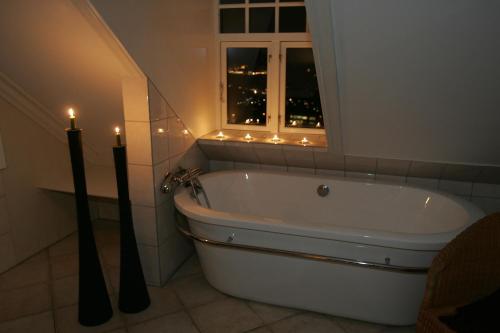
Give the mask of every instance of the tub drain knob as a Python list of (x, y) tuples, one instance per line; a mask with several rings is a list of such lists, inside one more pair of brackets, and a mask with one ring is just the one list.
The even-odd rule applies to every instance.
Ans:
[(328, 186), (324, 184), (320, 185), (319, 185), (317, 189), (317, 194), (322, 197), (324, 197), (328, 195), (330, 191)]
[(385, 263), (386, 265), (390, 265), (390, 260), (392, 260), (388, 257), (385, 258)]
[(234, 240), (235, 236), (235, 234), (233, 233), (227, 238), (226, 242), (230, 243)]

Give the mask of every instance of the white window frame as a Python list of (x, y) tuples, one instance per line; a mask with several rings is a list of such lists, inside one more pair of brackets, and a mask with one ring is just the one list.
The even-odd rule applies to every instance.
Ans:
[[(220, 52), (221, 56), (220, 76), (221, 80), (220, 86), (221, 92), (221, 117), (224, 130), (225, 129), (261, 131), (273, 131), (277, 126), (273, 124), (278, 122), (273, 119), (277, 119), (276, 111), (278, 107), (276, 94), (274, 93), (277, 88), (276, 84), (278, 75), (275, 73), (276, 63), (274, 46), (272, 42), (221, 42)], [(267, 48), (268, 52), (267, 75), (266, 109), (266, 125), (261, 125), (229, 124), (227, 121), (227, 58), (226, 56), (228, 48)]]
[(315, 128), (304, 128), (286, 127), (285, 125), (286, 119), (285, 115), (286, 109), (286, 60), (287, 48), (309, 48), (312, 50), (312, 42), (280, 42), (280, 83), (279, 87), (280, 91), (279, 108), (279, 131), (285, 133), (293, 133), (316, 134), (324, 134), (325, 132), (324, 128), (317, 129)]
[[(308, 23), (306, 33), (279, 33), (279, 7), (305, 6), (304, 1), (288, 2), (281, 2), (277, 0), (273, 3), (250, 3), (246, 0), (244, 4), (238, 4), (220, 5), (218, 0), (215, 0), (214, 20), (216, 35), (218, 65), (216, 83), (220, 90), (216, 100), (218, 120), (221, 129), (229, 129), (249, 131), (257, 131), (305, 134), (311, 133), (318, 134), (325, 134), (325, 129), (293, 128), (284, 127), (285, 116), (284, 111), (285, 93), (284, 89), (286, 81), (284, 81), (286, 68), (286, 52), (282, 52), (283, 44), (293, 43), (302, 43), (312, 46)], [(227, 84), (226, 71), (227, 63), (226, 54), (227, 47), (253, 47), (248, 45), (257, 45), (255, 47), (261, 47), (270, 43), (268, 51), (271, 58), (268, 62), (268, 83), (266, 115), (267, 119), (265, 126), (246, 125), (227, 124)], [(275, 28), (276, 33), (249, 33), (249, 9), (258, 7), (274, 7), (276, 11)], [(226, 8), (245, 8), (245, 33), (220, 33), (219, 10)]]

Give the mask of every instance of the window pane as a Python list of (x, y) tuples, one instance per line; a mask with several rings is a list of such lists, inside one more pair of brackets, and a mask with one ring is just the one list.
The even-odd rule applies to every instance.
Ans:
[(280, 7), (279, 32), (306, 32), (306, 15), (305, 6), (300, 7)]
[(227, 124), (244, 124), (260, 126), (266, 125), (267, 76), (267, 56), (268, 52), (267, 48), (227, 48)]
[(285, 99), (285, 127), (312, 128), (324, 128), (323, 123), (323, 118), (315, 68), (313, 53), (311, 48), (287, 48), (286, 53), (286, 88)]
[(249, 31), (252, 33), (271, 33), (275, 32), (275, 8), (271, 7), (263, 8), (250, 8), (250, 18)]
[(223, 5), (224, 4), (241, 4), (245, 3), (245, 0), (220, 0), (219, 3)]
[(241, 8), (222, 9), (220, 9), (220, 33), (245, 33), (245, 9)]

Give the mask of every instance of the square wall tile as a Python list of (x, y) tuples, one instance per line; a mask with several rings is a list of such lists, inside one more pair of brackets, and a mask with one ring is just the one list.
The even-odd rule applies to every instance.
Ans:
[(377, 175), (380, 174), (398, 176), (406, 177), (409, 171), (410, 161), (391, 159), (377, 159), (377, 169), (376, 171)]
[(159, 163), (169, 158), (169, 132), (167, 119), (151, 122), (152, 154), (153, 165)]
[(407, 177), (407, 184), (415, 187), (427, 189), (435, 190), (438, 188), (439, 180), (434, 178), (427, 178), (411, 177)]
[(131, 77), (122, 79), (122, 92), (124, 115), (126, 121), (140, 121), (149, 122), (148, 91), (148, 86), (146, 78), (142, 77)]
[(261, 164), (276, 165), (286, 166), (286, 162), (284, 153), (282, 145), (276, 145), (264, 144), (254, 143), (253, 146), (258, 159)]
[(352, 171), (345, 171), (345, 178), (350, 178), (359, 180), (370, 181), (374, 181), (375, 179), (375, 174), (371, 173), (367, 173)]
[(168, 117), (167, 108), (167, 103), (158, 90), (151, 81), (148, 80), (148, 97), (150, 117), (151, 121), (159, 120), (160, 119), (164, 119)]
[(240, 143), (232, 142), (225, 144), (226, 148), (229, 152), (232, 157), (233, 161), (237, 162), (248, 163), (259, 163), (256, 153), (251, 143)]
[(150, 134), (150, 122), (135, 122), (125, 121), (127, 149), (127, 155), (128, 163), (146, 165), (152, 165), (151, 135)]
[(155, 203), (154, 191), (153, 168), (150, 166), (128, 164), (130, 198), (133, 204), (144, 205), (154, 207)]
[(406, 183), (406, 177), (402, 176), (390, 175), (382, 174), (378, 174), (378, 172), (375, 176), (375, 180), (378, 182), (385, 183), (393, 184), (402, 185)]
[(492, 184), (478, 183), (474, 183), (473, 186), (472, 196), (487, 197), (496, 198), (500, 198), (500, 184)]
[(344, 178), (345, 174), (345, 172), (344, 170), (340, 170), (322, 169), (316, 169), (315, 172), (315, 174), (320, 176), (335, 177), (339, 177)]
[(345, 166), (346, 176), (348, 171), (351, 172), (375, 174), (376, 170), (376, 158), (365, 157), (349, 156), (345, 156)]
[(175, 169), (171, 168), (171, 160), (167, 160), (157, 165), (153, 168), (154, 176), (154, 190), (155, 200), (156, 206), (160, 205), (166, 201), (168, 197), (168, 195), (162, 192), (161, 189), (164, 179), (166, 175), (169, 171), (175, 171)]
[(234, 169), (237, 170), (260, 170), (260, 164), (252, 163), (235, 162), (234, 165)]
[(200, 148), (205, 154), (208, 158), (210, 160), (229, 161), (233, 160), (229, 150), (225, 146), (224, 142), (220, 141), (202, 140), (198, 140), (198, 144)]
[(261, 164), (260, 167), (261, 170), (266, 171), (272, 171), (283, 172), (287, 172), (287, 167), (283, 165), (275, 165)]
[(344, 171), (345, 165), (344, 155), (331, 153), (327, 149), (323, 148), (313, 148), (314, 153), (315, 167), (318, 169), (324, 169), (339, 170)]
[(472, 192), (472, 183), (470, 182), (466, 182), (447, 180), (441, 179), (439, 182), (439, 190), (441, 190), (452, 194), (466, 196), (470, 196)]
[(185, 151), (185, 138), (184, 140), (185, 134), (183, 133), (184, 129), (184, 126), (182, 122), (179, 118), (168, 118), (169, 134), (169, 148), (170, 152), (169, 156), (172, 157), (179, 155)]
[(409, 168), (408, 177), (427, 178), (434, 178), (438, 179), (441, 178), (443, 172), (444, 166), (443, 164), (426, 162), (412, 161)]
[(313, 169), (315, 168), (314, 157), (313, 149), (309, 147), (293, 146), (284, 146), (283, 151), (285, 155), (286, 163), (288, 167), (312, 168)]
[(481, 171), (476, 180), (474, 181), (482, 183), (487, 183), (500, 184), (500, 167), (492, 166), (483, 166), (485, 167), (481, 167)]
[(293, 167), (287, 167), (287, 172), (291, 173), (300, 174), (314, 175), (315, 173), (315, 169), (311, 168)]
[(137, 242), (145, 245), (154, 246), (158, 246), (157, 230), (156, 225), (156, 212), (155, 208), (146, 206), (134, 205), (132, 207), (132, 214), (135, 233), (137, 238)]
[[(210, 172), (222, 171), (229, 170), (233, 170), (234, 168), (234, 162), (232, 161), (226, 161), (210, 160), (209, 163), (209, 168)], [(286, 167), (285, 170), (286, 172)]]
[(147, 284), (155, 286), (161, 286), (160, 274), (159, 259), (159, 254), (158, 247), (145, 245), (143, 244), (138, 244), (138, 249), (142, 266)]
[(481, 171), (480, 167), (476, 166), (458, 165), (449, 164), (445, 166), (443, 173), (441, 177), (443, 179), (459, 181), (466, 181), (470, 182), (475, 181)]
[(156, 207), (156, 225), (158, 241), (159, 244), (163, 244), (170, 236), (177, 232), (176, 226), (175, 215), (175, 207), (172, 194), (169, 199), (169, 200)]
[(179, 233), (174, 233), (159, 247), (160, 262), (161, 282), (163, 283), (167, 281), (187, 259), (191, 256), (194, 251), (194, 247), (190, 241)]

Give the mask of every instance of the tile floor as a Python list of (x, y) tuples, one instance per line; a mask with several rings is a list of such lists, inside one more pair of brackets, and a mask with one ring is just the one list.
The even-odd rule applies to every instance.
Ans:
[(225, 295), (212, 288), (205, 279), (196, 256), (191, 257), (163, 288), (149, 287), (152, 305), (142, 313), (130, 315), (120, 313), (116, 308), (119, 283), (119, 237), (117, 223), (99, 221), (95, 228), (96, 236), (110, 295), (115, 308), (113, 318), (102, 326), (90, 328), (80, 326), (77, 321), (77, 290), (78, 282), (77, 269), (77, 239), (75, 234), (70, 236), (8, 271), (0, 275), (0, 333), (34, 332), (38, 333), (101, 332), (124, 333), (157, 332), (192, 333), (236, 333), (243, 332), (266, 333), (299, 332), (366, 333), (407, 333), (415, 331), (414, 327), (388, 327), (346, 319), (268, 305), (235, 298)]

